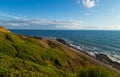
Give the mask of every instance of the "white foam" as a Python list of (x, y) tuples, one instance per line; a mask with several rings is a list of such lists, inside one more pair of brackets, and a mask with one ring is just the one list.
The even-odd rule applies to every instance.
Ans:
[[(95, 52), (97, 51), (94, 52), (90, 51), (85, 51), (87, 53), (92, 56), (95, 57), (97, 53), (98, 54), (103, 54), (107, 56), (108, 56), (108, 58), (115, 62), (116, 62), (120, 63), (120, 55), (114, 55), (106, 51), (102, 52)], [(74, 45), (75, 44), (68, 44), (71, 46), (77, 49), (82, 50), (84, 51), (85, 50), (82, 49), (86, 48), (87, 49), (87, 47)], [(93, 48), (93, 51), (95, 50), (97, 50), (97, 48)], [(89, 47), (88, 49), (89, 50)]]
[(100, 53), (105, 55), (110, 59), (115, 62), (116, 62), (120, 63), (120, 55), (116, 55), (106, 52), (102, 52)]
[(87, 52), (88, 54), (95, 57), (95, 53), (93, 52)]
[(110, 56), (109, 54), (108, 56), (112, 61), (120, 63), (120, 55), (112, 55)]

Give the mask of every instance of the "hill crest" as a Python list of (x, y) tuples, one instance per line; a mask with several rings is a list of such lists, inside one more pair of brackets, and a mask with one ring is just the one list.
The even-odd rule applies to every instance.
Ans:
[(11, 32), (5, 28), (1, 26), (0, 27), (0, 32), (5, 32), (3, 33)]

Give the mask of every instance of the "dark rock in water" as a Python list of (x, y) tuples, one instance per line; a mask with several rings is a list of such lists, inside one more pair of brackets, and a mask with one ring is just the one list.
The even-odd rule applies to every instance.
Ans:
[(103, 54), (96, 54), (96, 58), (101, 61), (111, 65), (116, 68), (119, 69), (120, 69), (120, 64), (111, 60), (107, 55)]
[(101, 61), (108, 63), (111, 63), (112, 61), (112, 60), (108, 58), (109, 57), (103, 54), (96, 54), (96, 58)]
[(66, 41), (63, 39), (56, 39), (57, 41), (67, 45)]

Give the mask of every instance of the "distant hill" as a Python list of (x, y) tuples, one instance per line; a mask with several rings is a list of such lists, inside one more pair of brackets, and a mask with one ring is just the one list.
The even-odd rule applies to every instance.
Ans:
[(36, 37), (25, 36), (21, 35), (17, 35), (9, 31), (3, 27), (0, 27), (0, 77), (78, 77), (117, 77), (114, 72), (108, 70), (101, 67), (89, 59), (79, 54), (68, 47), (58, 42), (53, 39), (40, 38)]

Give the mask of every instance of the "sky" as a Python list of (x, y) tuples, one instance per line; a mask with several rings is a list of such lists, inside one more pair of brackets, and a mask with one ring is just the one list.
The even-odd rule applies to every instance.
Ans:
[(0, 0), (0, 25), (1, 25), (9, 29), (46, 29), (67, 30), (120, 30), (120, 0)]

